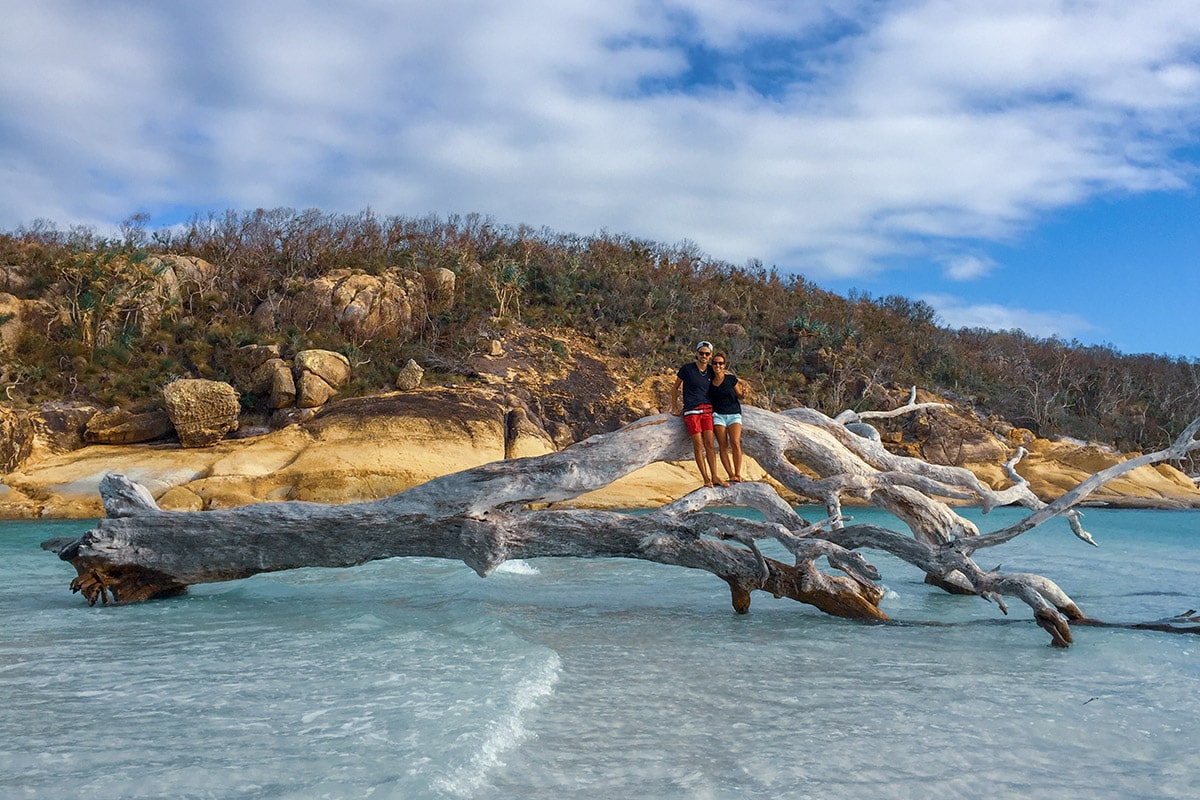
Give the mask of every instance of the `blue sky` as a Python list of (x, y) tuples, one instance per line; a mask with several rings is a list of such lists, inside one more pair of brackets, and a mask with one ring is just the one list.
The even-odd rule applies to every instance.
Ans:
[(379, 216), (480, 213), (497, 222), (588, 235), (602, 230), (672, 244), (689, 241), (714, 257), (740, 265), (755, 259), (840, 293), (901, 294), (931, 303), (944, 325), (1007, 328), (1139, 352), (1200, 358), (1200, 330), (1194, 315), (1200, 284), (1200, 8), (1196, 0), (883, 1), (663, 0), (443, 2), (266, 0), (228, 2), (0, 0), (0, 230), (12, 231), (42, 220), (109, 231), (134, 213), (150, 214), (152, 228), (179, 222), (198, 212), (283, 207), (354, 213), (369, 207)]

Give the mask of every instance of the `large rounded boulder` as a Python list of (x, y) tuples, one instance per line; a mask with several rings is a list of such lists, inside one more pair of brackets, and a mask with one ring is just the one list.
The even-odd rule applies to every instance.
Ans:
[(201, 379), (181, 379), (166, 385), (163, 390), (166, 412), (178, 435), (181, 445), (185, 447), (205, 447), (214, 444), (231, 431), (237, 430), (239, 423), (240, 401), (237, 391), (228, 383)]
[(332, 324), (353, 341), (362, 342), (376, 338), (410, 339), (425, 319), (426, 309), (424, 281), (419, 273), (403, 270), (395, 270), (379, 275), (344, 269), (337, 270), (315, 279), (295, 296), (283, 302), (280, 309), (282, 321), (291, 322), (305, 328)]
[(297, 353), (294, 359), (295, 371), (298, 377), (296, 384), (296, 405), (300, 408), (314, 408), (324, 405), (351, 376), (351, 368), (349, 360), (342, 354), (325, 350), (306, 350)]

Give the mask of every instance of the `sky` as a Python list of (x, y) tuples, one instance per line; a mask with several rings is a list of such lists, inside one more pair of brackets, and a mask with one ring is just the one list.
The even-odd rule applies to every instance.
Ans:
[(711, 257), (739, 266), (757, 261), (841, 294), (900, 295), (930, 303), (943, 326), (1007, 329), (1132, 352), (1200, 359), (1200, 50), (1200, 0), (579, 0), (340, 0), (336, 3), (307, 0), (0, 0), (0, 231), (15, 232), (42, 222), (112, 231), (135, 214), (148, 214), (150, 231), (211, 212), (279, 207), (388, 216), (479, 214), (502, 224), (584, 235), (607, 232), (671, 245), (689, 243)]

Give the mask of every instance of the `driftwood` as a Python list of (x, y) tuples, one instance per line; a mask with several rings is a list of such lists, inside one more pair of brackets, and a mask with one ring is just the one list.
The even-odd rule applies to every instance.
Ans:
[[(1013, 486), (994, 491), (963, 468), (940, 466), (888, 453), (862, 414), (841, 415), (837, 421), (806, 407), (779, 413), (745, 407), (743, 447), (780, 485), (826, 506), (826, 520), (807, 523), (769, 484), (749, 482), (698, 490), (647, 515), (555, 507), (658, 461), (689, 461), (692, 451), (682, 424), (670, 415), (652, 416), (545, 456), (501, 461), (439, 478), (383, 500), (347, 505), (277, 502), (216, 511), (164, 512), (146, 489), (118, 475), (107, 475), (99, 485), (107, 516), (78, 539), (53, 539), (42, 544), (76, 567), (78, 575), (70, 585), (91, 603), (138, 601), (181, 593), (191, 584), (238, 579), (265, 572), (312, 566), (345, 567), (402, 555), (460, 559), (484, 577), (507, 560), (553, 556), (634, 558), (709, 571), (728, 582), (735, 611), (746, 614), (755, 589), (810, 604), (833, 616), (882, 621), (880, 574), (857, 550), (885, 550), (925, 571), (928, 581), (951, 591), (993, 600), (1006, 615), (1005, 597), (1024, 602), (1055, 645), (1065, 647), (1072, 641), (1070, 623), (1094, 624), (1053, 581), (1038, 575), (981, 570), (971, 558), (976, 550), (1004, 543), (1055, 515), (1066, 515), (1079, 539), (1094, 544), (1072, 507), (1105, 482), (1143, 464), (1178, 458), (1200, 446), (1198, 419), (1166, 450), (1128, 460), (1097, 474), (1049, 505), (1036, 498), (1009, 462)], [(984, 535), (946, 503), (950, 499), (981, 505), (985, 511), (1001, 505), (1022, 504), (1032, 513), (1020, 522)], [(910, 528), (907, 535), (873, 525), (846, 525), (841, 502), (851, 497), (891, 511)], [(717, 505), (757, 508), (765, 520), (747, 520), (705, 510)], [(764, 556), (758, 542), (772, 538), (794, 557), (792, 564)], [(817, 568), (821, 558), (840, 576)], [(887, 415), (921, 407), (912, 403)]]

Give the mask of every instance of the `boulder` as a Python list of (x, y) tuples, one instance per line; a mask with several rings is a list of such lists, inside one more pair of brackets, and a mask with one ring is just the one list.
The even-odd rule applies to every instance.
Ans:
[(350, 362), (346, 356), (332, 351), (315, 349), (298, 352), (295, 357), (294, 363), (297, 373), (309, 372), (319, 377), (326, 383), (336, 390), (349, 379), (351, 372)]
[(414, 359), (410, 359), (400, 371), (395, 382), (396, 389), (403, 391), (410, 391), (418, 387), (423, 379), (424, 370)]
[(26, 302), (11, 294), (0, 292), (0, 354), (6, 354), (11, 353), (23, 329), (23, 312)]
[(296, 406), (302, 408), (316, 408), (326, 403), (336, 394), (338, 389), (350, 376), (350, 364), (346, 357), (338, 353), (325, 350), (308, 350), (297, 353), (294, 362), (295, 371), (297, 375), (295, 401)]
[(273, 332), (279, 330), (279, 319), (280, 303), (275, 297), (269, 297), (254, 308), (250, 319), (252, 327), (256, 330), (262, 332)]
[(261, 392), (262, 381), (260, 377), (263, 364), (280, 359), (281, 349), (279, 345), (268, 345), (252, 344), (236, 348), (223, 365), (228, 373), (231, 383), (248, 391)]
[(456, 282), (456, 276), (454, 272), (445, 268), (432, 268), (421, 272), (424, 282), (429, 313), (436, 313), (450, 308), (453, 304)]
[(249, 390), (254, 394), (266, 395), (271, 392), (275, 379), (275, 373), (279, 371), (285, 371), (291, 376), (291, 364), (281, 358), (272, 358), (257, 366), (249, 382)]
[(270, 382), (268, 390), (269, 399), (268, 404), (272, 410), (291, 407), (296, 403), (297, 389), (291, 368), (286, 362), (277, 359), (270, 362)]
[(166, 412), (175, 428), (183, 447), (205, 447), (216, 443), (227, 433), (237, 429), (240, 410), (239, 394), (229, 383), (200, 379), (181, 379), (166, 385), (163, 390)]
[(214, 291), (218, 271), (215, 265), (197, 257), (172, 254), (149, 256), (144, 264), (156, 275), (154, 290), (138, 296), (136, 304), (139, 308), (138, 318), (144, 331), (163, 315), (173, 313), (172, 309), (181, 309), (206, 292)]
[(175, 254), (167, 254), (159, 256), (150, 256), (147, 260), (147, 265), (158, 272), (160, 285), (164, 291), (174, 298), (183, 299), (190, 295), (206, 291), (212, 288), (218, 271), (215, 265), (198, 257)]
[(297, 388), (295, 404), (298, 408), (317, 408), (325, 404), (336, 394), (336, 389), (314, 372), (302, 371), (297, 382)]
[(172, 433), (173, 427), (170, 419), (165, 411), (157, 410), (144, 413), (134, 413), (115, 408), (97, 413), (91, 417), (86, 426), (83, 437), (85, 442), (91, 444), (128, 444), (146, 442), (167, 437)]
[(297, 295), (285, 301), (281, 307), (281, 321), (291, 322), (303, 328), (332, 324), (353, 341), (362, 342), (375, 338), (394, 338), (400, 341), (408, 340), (422, 326), (426, 313), (424, 282), (419, 273), (403, 270), (393, 270), (381, 275), (371, 275), (355, 270), (336, 270), (316, 279)]

